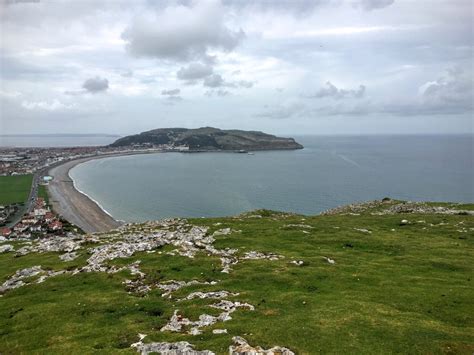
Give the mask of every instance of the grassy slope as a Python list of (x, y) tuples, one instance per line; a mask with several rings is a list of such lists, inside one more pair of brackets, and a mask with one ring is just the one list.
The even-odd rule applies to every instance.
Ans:
[[(203, 313), (216, 314), (215, 310), (204, 306), (213, 300), (186, 301), (179, 303), (162, 298), (156, 289), (144, 298), (127, 294), (121, 282), (130, 275), (126, 272), (115, 274), (84, 274), (51, 278), (41, 284), (28, 286), (9, 292), (0, 299), (0, 353), (42, 352), (55, 353), (135, 353), (128, 346), (137, 339), (137, 332), (148, 334), (147, 341), (188, 341), (200, 349), (209, 349), (225, 355), (233, 335), (243, 336), (252, 344), (267, 347), (275, 345), (286, 346), (299, 353), (460, 353), (471, 354), (474, 350), (474, 294), (472, 285), (474, 252), (472, 232), (459, 233), (460, 226), (474, 229), (474, 218), (469, 216), (422, 215), (281, 217), (271, 213), (265, 218), (225, 218), (192, 220), (195, 224), (211, 226), (212, 230), (227, 227), (243, 232), (219, 237), (215, 244), (216, 248), (235, 247), (242, 253), (252, 250), (273, 252), (286, 256), (282, 261), (241, 261), (230, 275), (220, 273), (220, 263), (217, 258), (201, 255), (194, 259), (155, 253), (142, 253), (128, 259), (115, 259), (113, 263), (122, 265), (141, 259), (141, 268), (151, 280), (222, 280), (217, 286), (189, 286), (173, 294), (179, 298), (197, 290), (227, 290), (241, 293), (233, 299), (256, 305), (255, 312), (240, 310), (232, 314), (233, 320), (206, 328), (202, 335), (194, 336), (159, 332), (177, 307), (184, 315), (193, 319)], [(20, 268), (36, 265), (58, 269), (84, 264), (87, 256), (83, 250), (80, 259), (64, 264), (55, 254), (29, 255), (17, 258), (10, 253), (0, 255), (0, 283)], [(284, 227), (291, 223), (303, 223), (315, 227), (305, 234), (302, 228)], [(212, 335), (213, 328), (227, 328), (230, 334)], [(290, 264), (290, 260), (303, 260), (306, 265), (301, 267)], [(328, 256), (336, 260), (335, 266), (328, 264), (321, 256)], [(406, 226), (398, 226), (403, 217), (414, 223)], [(353, 228), (368, 228), (373, 234), (360, 233)]]
[(21, 202), (25, 202), (28, 198), (31, 187), (32, 181), (32, 175), (19, 175), (15, 176), (0, 176), (0, 204), (9, 204)]

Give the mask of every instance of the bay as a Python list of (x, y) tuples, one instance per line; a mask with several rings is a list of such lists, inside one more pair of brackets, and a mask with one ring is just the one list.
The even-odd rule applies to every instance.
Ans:
[(306, 214), (314, 214), (344, 204), (387, 197), (416, 201), (439, 201), (474, 202), (473, 135), (427, 136), (412, 136), (304, 136), (295, 138), (306, 147), (302, 150), (257, 152), (253, 155), (229, 153), (164, 153), (117, 157), (94, 160), (76, 166), (69, 172), (77, 187), (95, 200), (116, 219), (132, 222), (172, 217), (207, 217), (235, 215), (242, 212), (262, 208)]

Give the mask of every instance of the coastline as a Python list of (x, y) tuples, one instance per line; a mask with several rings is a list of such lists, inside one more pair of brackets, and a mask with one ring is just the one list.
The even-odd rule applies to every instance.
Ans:
[[(134, 155), (166, 153), (172, 153), (169, 151), (132, 151), (97, 155), (70, 160), (47, 169), (48, 175), (53, 177), (47, 188), (53, 210), (64, 219), (80, 228), (87, 233), (96, 233), (107, 232), (117, 228), (126, 223), (125, 221), (116, 220), (101, 204), (76, 186), (74, 181), (69, 174), (70, 170), (76, 166), (91, 160)], [(208, 152), (237, 153), (234, 151), (214, 151), (205, 150), (201, 151), (182, 151), (178, 153), (197, 153)]]
[(112, 215), (90, 196), (76, 187), (74, 181), (69, 174), (70, 170), (76, 166), (91, 160), (130, 155), (149, 154), (154, 154), (161, 153), (158, 151), (147, 152), (128, 152), (87, 157), (71, 160), (59, 165), (53, 167), (48, 170), (48, 174), (54, 178), (52, 179), (47, 187), (53, 210), (63, 218), (80, 228), (87, 233), (106, 232), (119, 227), (126, 222), (115, 220)]

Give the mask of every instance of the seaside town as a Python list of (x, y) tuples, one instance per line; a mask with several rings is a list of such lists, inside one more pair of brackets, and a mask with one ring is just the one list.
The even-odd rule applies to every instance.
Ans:
[(60, 216), (55, 213), (44, 197), (38, 197), (38, 191), (40, 186), (46, 187), (53, 178), (47, 172), (52, 168), (70, 161), (83, 158), (93, 158), (98, 156), (161, 152), (187, 151), (188, 147), (184, 146), (177, 146), (165, 144), (155, 145), (145, 143), (124, 147), (110, 147), (106, 146), (92, 147), (42, 148), (0, 148), (0, 176), (19, 176), (33, 175), (29, 196), (26, 201), (0, 205), (0, 239), (18, 239), (41, 238), (51, 236), (68, 236), (81, 230), (70, 224)]
[(53, 148), (18, 148), (8, 147), (0, 148), (0, 176), (32, 174), (69, 160), (90, 157), (106, 155), (135, 153), (188, 151), (188, 146), (178, 146), (167, 144), (154, 145), (152, 144), (145, 143), (122, 147), (96, 146)]
[[(53, 213), (43, 198), (39, 197), (35, 200), (33, 211), (27, 213), (11, 228), (4, 226), (0, 228), (0, 237), (5, 238), (26, 239), (44, 237), (55, 235), (56, 236), (69, 236), (71, 232), (64, 227), (64, 222), (60, 220), (59, 216)], [(5, 210), (9, 206), (0, 206), (0, 211)], [(73, 228), (71, 231), (78, 232), (77, 228)]]

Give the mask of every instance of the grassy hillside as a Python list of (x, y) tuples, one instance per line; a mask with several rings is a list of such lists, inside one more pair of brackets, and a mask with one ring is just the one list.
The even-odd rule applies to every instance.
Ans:
[(0, 176), (0, 204), (5, 205), (14, 203), (25, 202), (28, 198), (32, 183), (32, 175), (18, 175), (16, 176)]
[[(250, 344), (268, 348), (278, 344), (301, 354), (334, 354), (353, 353), (376, 354), (401, 353), (446, 354), (472, 354), (474, 350), (474, 306), (473, 302), (474, 216), (462, 214), (379, 214), (387, 205), (356, 212), (341, 211), (337, 214), (311, 217), (259, 211), (231, 218), (196, 219), (187, 221), (192, 225), (208, 227), (207, 236), (220, 229), (212, 246), (218, 250), (237, 249), (238, 264), (231, 265), (230, 273), (223, 273), (220, 257), (200, 250), (193, 259), (179, 254), (180, 246), (165, 245), (127, 257), (104, 261), (108, 268), (115, 266), (114, 272), (84, 272), (51, 277), (40, 283), (35, 283), (40, 274), (23, 280), (29, 285), (6, 291), (0, 301), (0, 353), (65, 353), (80, 354), (97, 352), (103, 354), (136, 353), (129, 345), (139, 340), (138, 333), (148, 335), (142, 342), (187, 341), (199, 349), (206, 349), (226, 355), (233, 336), (243, 336)], [(135, 236), (154, 235), (161, 230), (180, 231), (184, 226), (143, 224), (129, 226), (117, 233), (109, 233), (81, 244), (76, 260), (65, 262), (57, 258), (62, 252), (31, 253), (18, 257), (12, 251), (0, 255), (0, 283), (4, 282), (20, 269), (41, 265), (43, 270), (74, 270), (86, 265), (94, 247), (132, 240)], [(180, 300), (195, 291), (222, 291), (237, 293), (224, 299), (252, 304), (256, 309), (239, 308), (228, 321), (201, 328), (202, 334), (190, 335), (186, 326), (181, 332), (160, 331), (176, 311), (194, 321), (202, 314), (218, 315), (220, 311), (210, 307), (217, 299)], [(171, 298), (162, 297), (163, 291), (156, 286), (171, 280), (217, 282), (184, 287), (170, 294)], [(247, 260), (242, 258), (251, 251), (280, 255), (276, 260)], [(123, 284), (126, 278), (149, 286), (151, 291), (144, 293)], [(129, 266), (138, 260), (142, 278)], [(227, 334), (213, 334), (212, 329), (227, 329)], [(23, 242), (11, 243), (18, 252)], [(464, 205), (463, 209), (472, 209), (474, 205)]]

